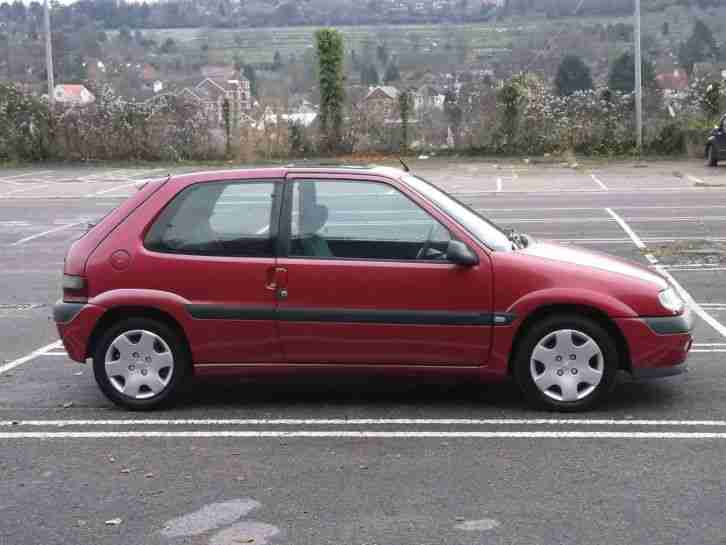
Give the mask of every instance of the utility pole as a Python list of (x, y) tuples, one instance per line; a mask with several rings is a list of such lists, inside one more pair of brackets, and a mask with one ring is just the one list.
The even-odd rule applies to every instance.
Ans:
[(641, 0), (635, 0), (635, 60), (635, 100), (636, 122), (636, 137), (638, 153), (642, 154), (643, 138), (642, 100), (642, 64), (641, 41)]
[(44, 0), (44, 26), (45, 42), (46, 64), (48, 91), (48, 98), (51, 108), (54, 104), (54, 81), (53, 68), (52, 47), (50, 25), (49, 0)]

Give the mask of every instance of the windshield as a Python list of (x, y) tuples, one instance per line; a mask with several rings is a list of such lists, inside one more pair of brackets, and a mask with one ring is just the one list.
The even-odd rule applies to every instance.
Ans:
[(514, 249), (513, 243), (504, 231), (478, 214), (473, 210), (444, 192), (433, 184), (411, 174), (403, 175), (403, 180), (417, 191), (426, 197), (465, 228), (471, 235), (491, 249), (497, 251), (510, 251)]

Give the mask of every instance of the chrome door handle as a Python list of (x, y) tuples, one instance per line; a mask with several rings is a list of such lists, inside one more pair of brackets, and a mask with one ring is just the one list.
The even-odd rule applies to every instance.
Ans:
[(277, 290), (277, 293), (278, 299), (287, 299), (288, 295), (288, 290), (285, 288), (281, 288)]

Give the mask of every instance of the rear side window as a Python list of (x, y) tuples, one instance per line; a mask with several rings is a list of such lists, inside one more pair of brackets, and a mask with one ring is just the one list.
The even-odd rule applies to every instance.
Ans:
[(213, 182), (193, 185), (183, 191), (173, 199), (156, 220), (149, 231), (145, 241), (147, 249), (161, 252), (213, 256), (254, 257), (274, 257), (274, 241), (271, 227), (273, 219), (275, 182)]

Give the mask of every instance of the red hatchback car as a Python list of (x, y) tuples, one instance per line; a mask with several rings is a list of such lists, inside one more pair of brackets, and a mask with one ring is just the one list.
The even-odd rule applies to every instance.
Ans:
[(289, 168), (193, 173), (148, 183), (72, 245), (65, 260), (62, 301), (55, 306), (54, 317), (69, 356), (80, 363), (92, 358), (97, 384), (113, 402), (131, 409), (150, 409), (169, 401), (190, 376), (283, 374), (341, 371), (401, 374), (442, 373), (496, 382), (512, 375), (528, 399), (541, 406), (558, 410), (581, 410), (593, 406), (612, 390), (619, 369), (641, 378), (682, 373), (691, 344), (692, 316), (679, 296), (661, 275), (643, 267), (601, 254), (505, 232), (431, 184), (407, 172), (381, 167)]

